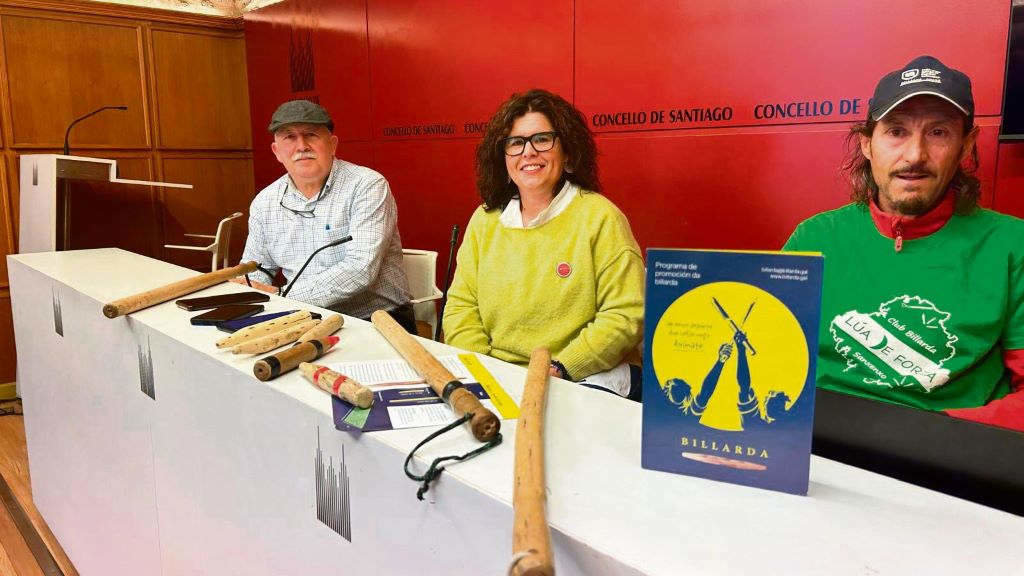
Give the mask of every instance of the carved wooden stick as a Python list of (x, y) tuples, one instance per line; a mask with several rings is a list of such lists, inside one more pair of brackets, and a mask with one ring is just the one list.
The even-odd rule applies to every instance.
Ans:
[(305, 341), (285, 350), (258, 360), (254, 365), (254, 375), (261, 381), (271, 380), (294, 369), (304, 362), (312, 362), (328, 352), (340, 339), (336, 336), (329, 336), (324, 338)]
[(489, 410), (482, 405), (476, 396), (464, 388), (454, 376), (386, 312), (379, 309), (371, 315), (371, 320), (375, 327), (384, 337), (445, 402), (449, 404), (458, 417), (471, 413), (470, 427), (476, 439), (482, 442), (489, 442), (500, 430), (500, 420)]
[(315, 339), (323, 338), (332, 335), (342, 327), (344, 323), (343, 317), (339, 314), (324, 317), (320, 324), (316, 326), (298, 338), (297, 342), (304, 342)]
[(290, 314), (261, 322), (238, 330), (231, 334), (219, 340), (215, 344), (218, 349), (229, 348), (250, 340), (266, 336), (280, 331), (290, 326), (312, 318), (309, 310), (300, 310)]
[(373, 401), (373, 392), (361, 384), (347, 376), (331, 370), (324, 366), (304, 362), (298, 365), (301, 373), (317, 387), (333, 395), (337, 396), (343, 400), (360, 408), (369, 408)]
[(510, 573), (519, 576), (554, 576), (554, 570), (546, 512), (544, 445), (543, 435), (547, 386), (550, 366), (550, 354), (547, 349), (540, 348), (532, 351), (517, 426), (515, 448), (514, 519), (514, 532), (513, 553), (518, 557)]
[(189, 294), (223, 282), (237, 276), (255, 271), (258, 267), (257, 262), (251, 261), (236, 266), (204, 274), (176, 282), (144, 292), (113, 301), (103, 306), (103, 314), (111, 319), (128, 314), (165, 302), (183, 295)]
[(310, 319), (286, 326), (283, 330), (265, 336), (242, 342), (231, 349), (232, 354), (257, 354), (269, 351), (293, 342), (300, 336), (321, 322), (319, 319)]

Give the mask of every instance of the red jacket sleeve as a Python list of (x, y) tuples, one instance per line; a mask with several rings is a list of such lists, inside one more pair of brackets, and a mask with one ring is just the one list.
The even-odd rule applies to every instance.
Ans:
[(1004, 351), (1003, 361), (1011, 377), (1011, 393), (1004, 397), (981, 407), (947, 410), (946, 413), (954, 417), (1011, 429), (1024, 432), (1024, 349)]

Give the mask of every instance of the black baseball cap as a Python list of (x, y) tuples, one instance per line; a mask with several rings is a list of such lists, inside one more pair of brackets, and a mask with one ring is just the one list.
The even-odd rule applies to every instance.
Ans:
[(886, 74), (879, 82), (869, 103), (869, 115), (873, 120), (878, 121), (900, 104), (910, 98), (921, 95), (932, 95), (948, 101), (968, 117), (974, 116), (974, 104), (970, 78), (962, 72), (948, 67), (934, 57), (926, 55), (915, 58), (901, 69)]
[(320, 105), (311, 101), (299, 99), (285, 102), (279, 106), (273, 115), (268, 128), (269, 133), (274, 133), (283, 126), (296, 123), (325, 125), (329, 131), (333, 132), (333, 122), (327, 111)]

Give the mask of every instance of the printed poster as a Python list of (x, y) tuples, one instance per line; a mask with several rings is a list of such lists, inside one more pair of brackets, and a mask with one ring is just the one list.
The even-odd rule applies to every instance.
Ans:
[(808, 253), (746, 252), (652, 249), (647, 254), (642, 445), (642, 467), (798, 494), (807, 493), (813, 419), (816, 356), (821, 302), (823, 257)]

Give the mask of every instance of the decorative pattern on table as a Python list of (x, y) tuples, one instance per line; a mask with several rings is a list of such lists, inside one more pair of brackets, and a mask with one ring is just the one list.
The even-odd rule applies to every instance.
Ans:
[(140, 386), (143, 393), (155, 401), (155, 387), (153, 373), (153, 368), (149, 338), (148, 335), (144, 344), (138, 344), (138, 358), (140, 377)]
[(56, 287), (52, 287), (52, 292), (53, 315), (54, 323), (54, 329), (56, 334), (62, 337), (64, 336), (60, 294)]
[(342, 445), (341, 457), (336, 470), (332, 456), (325, 462), (320, 443), (320, 430), (317, 426), (317, 449), (314, 463), (316, 492), (316, 507), (317, 519), (346, 540), (352, 542), (351, 525), (350, 483), (345, 458), (344, 445)]

